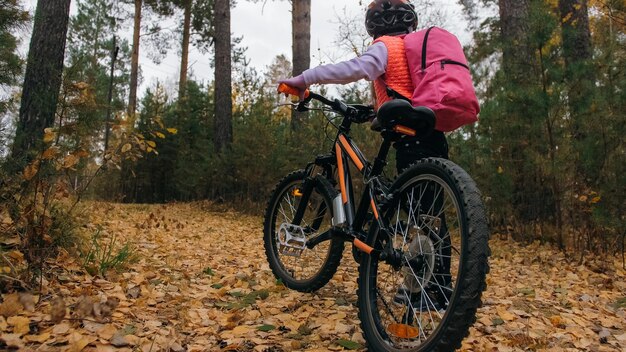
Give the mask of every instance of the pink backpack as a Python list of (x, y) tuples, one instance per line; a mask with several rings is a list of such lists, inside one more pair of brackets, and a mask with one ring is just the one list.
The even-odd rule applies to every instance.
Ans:
[(411, 100), (413, 106), (425, 106), (431, 108), (437, 115), (436, 129), (445, 132), (452, 131), (464, 125), (476, 122), (480, 109), (474, 88), (469, 68), (461, 45), (457, 37), (445, 30), (437, 27), (430, 27), (428, 29), (408, 34), (404, 39), (409, 68), (415, 88)]

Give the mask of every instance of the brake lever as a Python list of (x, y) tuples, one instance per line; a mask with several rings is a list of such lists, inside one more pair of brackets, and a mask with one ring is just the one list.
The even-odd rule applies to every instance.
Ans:
[(306, 97), (306, 98), (299, 102), (296, 108), (296, 111), (301, 112), (306, 112), (310, 110), (308, 106), (309, 102), (310, 103), (313, 98), (311, 95), (310, 95)]

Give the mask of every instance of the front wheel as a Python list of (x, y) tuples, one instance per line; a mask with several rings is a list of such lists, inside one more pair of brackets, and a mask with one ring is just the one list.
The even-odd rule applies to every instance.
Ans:
[(371, 351), (449, 351), (459, 348), (475, 319), (475, 313), (481, 302), (481, 295), (486, 286), (485, 279), (488, 269), (489, 248), (488, 243), (489, 232), (485, 212), (480, 193), (471, 177), (457, 165), (445, 159), (428, 158), (420, 161), (400, 175), (391, 188), (393, 199), (382, 209), (384, 229), (374, 225), (368, 237), (368, 243), (378, 249), (389, 254), (384, 261), (367, 255), (361, 262), (359, 270), (358, 307), (363, 331)]
[[(313, 179), (309, 179), (308, 175), (303, 169), (292, 173), (283, 178), (273, 191), (265, 213), (264, 230), (264, 243), (266, 255), (270, 266), (275, 276), (283, 282), (288, 288), (303, 292), (313, 292), (324, 286), (334, 275), (341, 260), (344, 247), (342, 239), (332, 239), (324, 241), (309, 249), (306, 245), (309, 240), (323, 234), (332, 228), (332, 190), (329, 184)], [(297, 215), (300, 208), (302, 213)]]

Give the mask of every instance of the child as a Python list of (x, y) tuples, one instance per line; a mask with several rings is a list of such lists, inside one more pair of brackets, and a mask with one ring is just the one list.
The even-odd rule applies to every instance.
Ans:
[[(387, 77), (388, 61), (392, 52), (394, 60), (398, 51), (389, 41), (387, 36), (403, 36), (416, 30), (418, 20), (414, 7), (409, 0), (375, 0), (368, 6), (365, 23), (368, 34), (372, 36), (375, 41), (363, 55), (348, 61), (316, 67), (305, 71), (300, 75), (280, 82), (299, 89), (302, 95), (309, 85), (318, 84), (345, 84), (364, 79), (374, 82), (377, 107), (390, 99), (386, 93), (386, 80), (395, 79), (395, 86), (402, 87), (397, 92), (410, 99), (413, 88), (410, 75), (407, 68), (406, 73), (396, 74), (392, 77)], [(419, 159), (430, 157), (448, 158), (448, 147), (444, 132), (436, 131), (426, 138), (405, 140), (401, 143), (396, 143), (396, 164), (399, 173)]]
[[(387, 87), (393, 87), (395, 93), (410, 99), (413, 89), (413, 84), (408, 67), (404, 44), (398, 45), (399, 39), (416, 30), (418, 20), (414, 7), (409, 0), (375, 0), (368, 7), (365, 24), (368, 33), (374, 38), (374, 42), (362, 56), (344, 62), (316, 67), (305, 71), (300, 75), (280, 82), (296, 88), (300, 91), (301, 100), (307, 87), (314, 84), (344, 84), (366, 79), (373, 82), (376, 94), (376, 108), (391, 99), (388, 95)], [(428, 137), (407, 139), (395, 144), (397, 169), (399, 173), (420, 159), (431, 157), (448, 158), (448, 145), (443, 132), (435, 130)], [(403, 286), (398, 289), (394, 302), (405, 305), (409, 296), (411, 301), (419, 302), (421, 293), (415, 282), (408, 274)], [(441, 289), (426, 286), (425, 290), (435, 303), (425, 309), (443, 309), (449, 297), (440, 295)], [(438, 278), (437, 282), (449, 285), (450, 260), (443, 259), (441, 263), (437, 263), (434, 274)], [(438, 205), (441, 201), (425, 194), (421, 204), (434, 202)], [(445, 254), (450, 255), (449, 245), (443, 250)], [(443, 233), (447, 232), (444, 218), (442, 228)], [(393, 65), (389, 65), (390, 60), (394, 60)], [(445, 243), (450, 243), (447, 237)]]

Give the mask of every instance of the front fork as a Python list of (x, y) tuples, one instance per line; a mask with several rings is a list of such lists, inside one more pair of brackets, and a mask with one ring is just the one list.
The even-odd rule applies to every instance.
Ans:
[[(337, 238), (353, 244), (355, 248), (367, 254), (377, 258), (390, 257), (385, 251), (375, 249), (362, 240), (367, 236), (351, 230), (346, 224), (352, 223), (348, 217), (341, 193), (337, 191), (328, 178), (322, 175), (332, 175), (333, 170), (332, 165), (335, 164), (336, 159), (335, 155), (330, 154), (317, 157), (314, 163), (309, 164), (306, 169), (308, 176), (302, 187), (302, 197), (293, 220), (293, 224), (299, 226), (303, 217), (311, 195), (318, 182), (323, 184), (320, 187), (336, 191), (331, 197), (333, 210), (332, 228), (317, 236), (307, 240), (306, 247), (312, 249), (320, 243)], [(318, 212), (316, 220), (312, 225), (314, 231), (318, 230), (321, 224), (322, 219), (326, 209), (325, 203), (322, 203)], [(366, 212), (370, 202), (366, 200), (369, 190), (367, 190), (361, 202), (361, 204), (357, 213)], [(377, 214), (377, 210), (372, 199), (373, 212)], [(358, 228), (362, 228), (363, 224), (353, 224)], [(382, 152), (385, 156), (388, 150), (388, 146)], [(318, 173), (316, 168), (322, 168), (323, 171)], [(379, 156), (379, 161), (385, 159)], [(382, 168), (383, 165), (374, 165)], [(373, 195), (369, 196), (373, 199)]]

